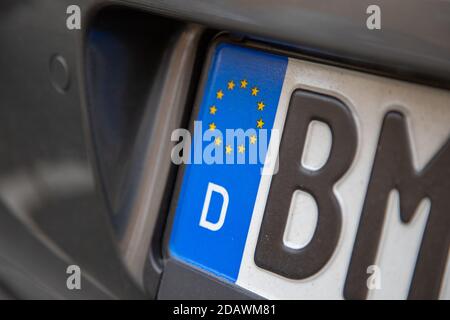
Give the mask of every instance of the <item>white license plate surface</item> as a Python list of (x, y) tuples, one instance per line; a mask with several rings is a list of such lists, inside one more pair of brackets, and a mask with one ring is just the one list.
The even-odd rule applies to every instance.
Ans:
[[(450, 237), (450, 95), (447, 91), (281, 56), (228, 44), (218, 44), (213, 53), (196, 118), (203, 127), (194, 133), (191, 151), (195, 149), (195, 138), (209, 132), (212, 136), (200, 142), (202, 163), (193, 161), (195, 151), (191, 152), (191, 163), (186, 163), (168, 250), (173, 257), (266, 298), (277, 299), (365, 299), (450, 298), (450, 274), (448, 260)], [(269, 130), (269, 152), (262, 163), (249, 163), (250, 151), (263, 137), (259, 134), (262, 129)], [(252, 129), (243, 142), (227, 139), (226, 129)], [(222, 156), (216, 156), (213, 162), (204, 159), (208, 144)], [(242, 156), (248, 156), (242, 164), (237, 161)], [(227, 157), (233, 158), (234, 163), (227, 163)]]

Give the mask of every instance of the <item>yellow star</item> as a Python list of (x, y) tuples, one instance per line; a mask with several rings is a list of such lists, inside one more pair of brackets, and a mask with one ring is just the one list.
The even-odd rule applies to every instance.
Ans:
[(238, 146), (238, 152), (240, 153), (244, 153), (245, 151), (245, 146), (241, 144), (241, 145)]
[(251, 137), (250, 135), (250, 142), (251, 144), (255, 144), (257, 140), (257, 139), (256, 135), (252, 135)]
[(235, 84), (233, 80), (232, 80), (228, 82), (228, 88), (229, 90), (233, 90), (235, 86)]
[(258, 128), (262, 129), (264, 124), (265, 124), (261, 118), (257, 121), (257, 128)]
[(209, 130), (213, 130), (212, 131), (216, 129), (216, 126), (214, 122), (212, 123), (210, 123), (209, 126)]
[(214, 105), (209, 108), (210, 112), (210, 114), (215, 115), (217, 111), (217, 109), (215, 105)]
[(262, 102), (258, 102), (257, 107), (258, 105), (258, 110), (262, 111), (263, 109), (264, 111), (265, 104), (261, 101)]
[(240, 87), (242, 88), (246, 88), (248, 84), (248, 82), (244, 79), (245, 80), (241, 80), (240, 83)]
[(220, 137), (216, 137), (214, 141), (214, 144), (217, 146), (221, 146), (219, 145), (223, 142), (222, 141)]
[(254, 87), (250, 90), (252, 90), (251, 94), (253, 95), (251, 96), (256, 96), (258, 94), (259, 90), (257, 87)]
[(227, 145), (225, 149), (226, 150), (226, 154), (231, 154), (232, 150), (232, 147), (229, 145)]
[(218, 90), (220, 91), (217, 91), (216, 95), (217, 99), (222, 99), (224, 95), (223, 91), (222, 90)]

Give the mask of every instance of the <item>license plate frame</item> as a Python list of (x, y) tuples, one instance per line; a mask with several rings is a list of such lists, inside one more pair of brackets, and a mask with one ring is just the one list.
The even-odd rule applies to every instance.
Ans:
[[(339, 67), (315, 63), (298, 56), (287, 55), (290, 61), (300, 61), (297, 68), (307, 68), (302, 72), (309, 74), (312, 78), (300, 80), (296, 79), (297, 83), (292, 84), (290, 89), (286, 89), (284, 83), (283, 90), (289, 91), (289, 94), (280, 97), (280, 101), (285, 98), (285, 101), (280, 103), (286, 106), (286, 114), (292, 94), (292, 88), (315, 92), (322, 95), (334, 97), (355, 109), (355, 98), (353, 94), (361, 93), (370, 94), (379, 91), (387, 90), (387, 82), (391, 88), (389, 93), (392, 97), (396, 96), (397, 92), (402, 92), (403, 95), (407, 95), (413, 92), (416, 97), (425, 95), (429, 98), (438, 100), (438, 104), (442, 104), (442, 101), (447, 101), (449, 94), (447, 91), (392, 79), (345, 69)], [(289, 279), (286, 283), (295, 282), (304, 286), (303, 295), (295, 296), (280, 295), (276, 293), (284, 290), (284, 288), (278, 290), (273, 294), (268, 293), (268, 289), (262, 289), (250, 281), (244, 281), (238, 278), (235, 284), (240, 287), (260, 295), (267, 298), (306, 299), (316, 298), (319, 299), (330, 299), (355, 298), (350, 295), (346, 298), (344, 294), (345, 288), (345, 281), (338, 285), (329, 282), (328, 286), (316, 291), (310, 289), (317, 284), (317, 278), (323, 276), (330, 264), (331, 263), (336, 263), (337, 256), (342, 249), (340, 247), (335, 249), (329, 263), (318, 271), (315, 275), (311, 276), (306, 279), (296, 280)], [(218, 44), (223, 43), (236, 43), (222, 38), (215, 41), (212, 45), (205, 66), (200, 83), (199, 89), (194, 107), (192, 120), (197, 119), (204, 90), (209, 67), (214, 51)], [(382, 121), (375, 126), (379, 128), (374, 130), (371, 145), (372, 152), (362, 151), (360, 146), (361, 142), (359, 139), (357, 149), (355, 152), (355, 157), (361, 157), (361, 153), (367, 154), (364, 160), (353, 159), (352, 167), (356, 161), (365, 161), (365, 167), (369, 166), (372, 167), (376, 153), (377, 140), (381, 131)], [(174, 200), (172, 203), (168, 230), (170, 230), (172, 225), (177, 205), (177, 200), (181, 187), (185, 170), (185, 165), (182, 165), (178, 173), (174, 195)], [(254, 268), (247, 269), (247, 277), (250, 279), (254, 278), (251, 272), (259, 272), (261, 268), (255, 265), (254, 260), (254, 254), (256, 247), (256, 242), (245, 248), (243, 260)], [(366, 81), (366, 90), (361, 92), (361, 87), (350, 89), (355, 93), (350, 94), (341, 92), (336, 86), (345, 77), (347, 83), (351, 80), (358, 84), (357, 80)], [(394, 293), (381, 295), (376, 290), (368, 293), (364, 296), (356, 296), (356, 298), (367, 298), (371, 299), (384, 298), (407, 298), (408, 294), (403, 290), (392, 291)], [(420, 155), (414, 154), (412, 160), (415, 168), (423, 168), (429, 158), (429, 153), (435, 153), (439, 147), (432, 146)], [(449, 290), (448, 262), (447, 264), (439, 297), (449, 299)], [(259, 238), (259, 234), (262, 217), (259, 217), (259, 221), (254, 222), (252, 217), (252, 222), (249, 228), (249, 233), (247, 237)], [(247, 42), (243, 46), (280, 54), (280, 51), (272, 49), (259, 43)], [(165, 242), (165, 255), (169, 258), (174, 258), (169, 249), (170, 235), (170, 231), (166, 233)], [(277, 281), (283, 281), (287, 278), (272, 272), (265, 272), (270, 275), (261, 279), (273, 278)], [(357, 111), (351, 109), (351, 111), (356, 118), (355, 125), (361, 131), (361, 121), (360, 116)], [(347, 256), (340, 263), (342, 269), (347, 269), (352, 257)], [(407, 114), (410, 112), (409, 107), (400, 106), (398, 110)], [(384, 114), (392, 110), (392, 103), (388, 108), (384, 102)], [(370, 178), (371, 170), (366, 169), (365, 177), (366, 181)], [(366, 194), (367, 184), (362, 183), (362, 194)], [(362, 211), (364, 201), (360, 201), (355, 207), (360, 207), (359, 211)], [(349, 228), (355, 229), (355, 226), (350, 227), (344, 225), (345, 232), (349, 232)], [(324, 83), (323, 79), (332, 78), (328, 83), (328, 88)], [(346, 278), (341, 271), (341, 275), (334, 275), (334, 278)], [(352, 219), (354, 224), (359, 224), (360, 219)], [(341, 246), (343, 241), (341, 237), (336, 245)], [(193, 121), (190, 121), (190, 130), (192, 133), (194, 129), (192, 125)], [(199, 269), (204, 273), (212, 274), (207, 270)], [(356, 236), (356, 232), (353, 232), (349, 239)], [(264, 191), (266, 199), (269, 189)], [(445, 130), (440, 133), (448, 137), (448, 133), (443, 133)], [(432, 98), (435, 93), (439, 98)], [(368, 278), (372, 275), (368, 270)], [(403, 282), (411, 280), (404, 280), (409, 277), (404, 277)], [(268, 281), (272, 287), (274, 282)], [(284, 127), (284, 118), (282, 122), (281, 126)], [(363, 134), (358, 130), (358, 136)], [(339, 181), (341, 186), (345, 182)], [(392, 275), (388, 275), (388, 278), (392, 279)], [(198, 266), (192, 266), (193, 268), (198, 269)], [(418, 99), (423, 101), (423, 96)], [(248, 251), (253, 252), (253, 254), (249, 254)], [(365, 132), (364, 139), (367, 139)], [(401, 101), (396, 102), (401, 105)], [(449, 114), (450, 110), (445, 112)], [(399, 201), (394, 199), (390, 201)], [(396, 206), (391, 203), (390, 206)], [(262, 279), (258, 282), (264, 282)], [(326, 291), (332, 291), (332, 294)], [(239, 42), (237, 45), (242, 46)], [(348, 206), (344, 203), (344, 207)], [(330, 290), (333, 286), (334, 290)], [(393, 98), (393, 101), (398, 99)]]

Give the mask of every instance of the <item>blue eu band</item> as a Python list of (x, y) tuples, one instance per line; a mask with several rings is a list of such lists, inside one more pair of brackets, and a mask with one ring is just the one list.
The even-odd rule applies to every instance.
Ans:
[[(268, 130), (268, 140), (273, 126), (288, 61), (287, 58), (256, 50), (229, 44), (219, 44), (214, 52), (197, 120), (193, 141), (200, 141), (199, 145), (193, 147), (211, 148), (223, 155), (224, 163), (194, 162), (186, 166), (173, 224), (169, 247), (170, 254), (176, 258), (233, 282), (237, 279), (259, 185), (264, 160), (251, 163), (248, 160), (249, 151), (257, 144), (258, 134), (251, 134), (243, 141), (227, 141), (225, 134), (226, 129), (254, 130), (258, 133), (261, 129)], [(225, 135), (212, 135), (209, 141), (202, 141), (201, 137), (217, 131)], [(239, 162), (238, 159), (246, 157), (247, 161)], [(193, 149), (190, 159), (194, 160)], [(224, 162), (231, 159), (232, 164)]]

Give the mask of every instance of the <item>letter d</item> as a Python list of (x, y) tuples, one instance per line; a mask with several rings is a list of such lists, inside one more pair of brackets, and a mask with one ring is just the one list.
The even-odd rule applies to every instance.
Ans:
[[(202, 211), (200, 220), (199, 225), (203, 227), (212, 231), (218, 231), (223, 225), (225, 220), (227, 208), (228, 206), (229, 198), (227, 190), (223, 187), (213, 183), (209, 182)], [(218, 221), (214, 223), (207, 220), (207, 217), (210, 203), (212, 194), (212, 192), (216, 192), (220, 194), (223, 199), (222, 206), (220, 214)]]

